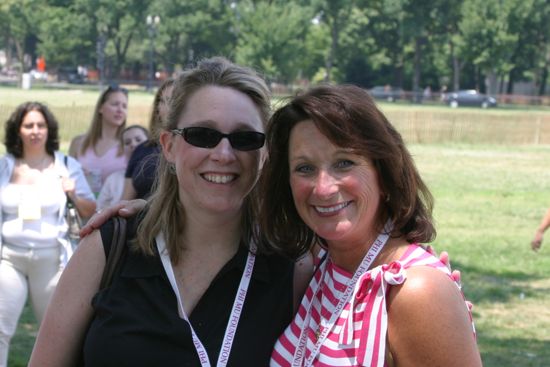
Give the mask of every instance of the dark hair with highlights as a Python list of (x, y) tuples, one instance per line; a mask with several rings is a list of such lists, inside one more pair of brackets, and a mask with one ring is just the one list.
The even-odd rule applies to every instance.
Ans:
[(23, 144), (20, 135), (20, 128), (24, 118), (29, 112), (34, 111), (40, 112), (44, 116), (48, 129), (48, 135), (46, 143), (46, 151), (48, 154), (53, 156), (55, 151), (59, 149), (58, 122), (53, 114), (46, 105), (39, 102), (30, 101), (19, 105), (6, 122), (5, 125), (5, 131), (4, 142), (7, 152), (18, 158), (23, 158)]
[(267, 130), (267, 144), (269, 157), (263, 168), (261, 183), (261, 192), (266, 193), (262, 199), (261, 224), (263, 232), (272, 247), (294, 257), (300, 256), (310, 249), (313, 243), (325, 243), (301, 219), (295, 207), (289, 182), (290, 178), (289, 161), (289, 138), (295, 125), (305, 120), (311, 120), (320, 131), (334, 144), (340, 147), (346, 147), (372, 161), (378, 174), (380, 187), (386, 200), (382, 200), (377, 222), (380, 231), (388, 218), (394, 223), (393, 236), (404, 236), (409, 243), (433, 241), (436, 234), (431, 215), (433, 204), (433, 198), (418, 172), (401, 136), (378, 108), (368, 93), (364, 89), (350, 85), (331, 86), (326, 85), (313, 88), (292, 98), (286, 105), (276, 111), (270, 120)]

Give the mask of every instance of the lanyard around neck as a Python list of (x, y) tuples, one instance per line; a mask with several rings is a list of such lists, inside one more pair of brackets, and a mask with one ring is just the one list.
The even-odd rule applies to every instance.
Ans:
[[(385, 226), (383, 232), (379, 234), (360, 264), (353, 276), (347, 283), (346, 288), (339, 301), (332, 313), (328, 322), (318, 337), (311, 353), (305, 362), (305, 366), (312, 366), (315, 358), (320, 351), (322, 345), (338, 319), (353, 293), (356, 283), (361, 276), (366, 273), (376, 257), (385, 245), (389, 237), (389, 234), (393, 228), (392, 223), (388, 221)], [(302, 367), (306, 352), (308, 337), (308, 332), (314, 300), (318, 290), (322, 285), (327, 265), (326, 260), (319, 269), (321, 275), (317, 284), (313, 291), (311, 299), (307, 302), (304, 296), (304, 306), (307, 311), (302, 326), (299, 340), (293, 358), (292, 367)], [(353, 310), (348, 311), (353, 313)]]
[[(224, 367), (227, 365), (229, 356), (232, 346), (248, 289), (253, 270), (255, 259), (255, 245), (251, 243), (251, 247), (249, 251), (246, 264), (233, 305), (222, 343), (217, 364), (215, 365)], [(179, 314), (188, 324), (190, 328), (192, 336), (192, 340), (197, 352), (202, 367), (210, 367), (211, 365), (205, 348), (193, 328), (190, 321), (183, 308), (183, 302), (178, 289), (173, 268), (171, 262), (166, 246), (163, 234), (159, 233), (156, 237), (157, 248), (160, 255), (163, 266), (177, 298)]]

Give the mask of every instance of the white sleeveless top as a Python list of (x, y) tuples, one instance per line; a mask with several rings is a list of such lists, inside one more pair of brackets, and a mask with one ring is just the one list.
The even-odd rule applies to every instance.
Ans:
[(43, 248), (59, 246), (58, 240), (59, 234), (59, 216), (65, 194), (62, 189), (60, 178), (53, 174), (44, 175), (37, 184), (31, 185), (9, 183), (0, 190), (0, 206), (2, 211), (1, 234), (3, 243), (26, 248)]

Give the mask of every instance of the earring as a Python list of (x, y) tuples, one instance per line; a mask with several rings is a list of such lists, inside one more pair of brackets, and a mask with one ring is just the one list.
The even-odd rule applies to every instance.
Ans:
[(390, 201), (390, 194), (386, 194), (385, 197), (384, 201), (387, 203)]
[(176, 174), (176, 170), (175, 165), (174, 163), (168, 163), (168, 169), (170, 173), (175, 175)]

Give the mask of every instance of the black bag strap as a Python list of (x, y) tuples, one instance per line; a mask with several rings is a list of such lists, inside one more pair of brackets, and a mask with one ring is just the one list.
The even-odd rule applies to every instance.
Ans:
[(120, 261), (123, 256), (124, 250), (126, 247), (126, 232), (127, 222), (125, 218), (119, 217), (113, 217), (113, 224), (114, 224), (110, 250), (106, 260), (104, 271), (102, 276), (99, 289), (103, 289), (111, 285), (114, 275)]
[[(67, 207), (71, 208), (72, 207), (76, 208), (76, 206), (72, 199), (71, 199), (67, 193), (66, 192), (67, 203)], [(67, 169), (67, 172), (68, 170), (70, 175), (70, 173), (68, 163), (68, 156), (66, 155), (64, 155), (64, 164)]]

